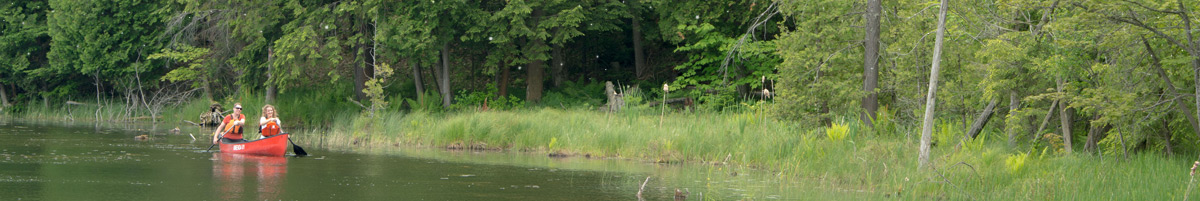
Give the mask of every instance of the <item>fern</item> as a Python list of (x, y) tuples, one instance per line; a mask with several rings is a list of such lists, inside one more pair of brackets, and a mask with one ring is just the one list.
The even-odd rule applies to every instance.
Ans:
[(1011, 174), (1015, 174), (1024, 169), (1029, 153), (1021, 153), (1008, 156), (1004, 163)]
[(840, 142), (844, 140), (849, 134), (849, 128), (847, 124), (838, 123), (834, 122), (830, 127), (826, 128), (826, 134), (829, 140), (836, 142)]

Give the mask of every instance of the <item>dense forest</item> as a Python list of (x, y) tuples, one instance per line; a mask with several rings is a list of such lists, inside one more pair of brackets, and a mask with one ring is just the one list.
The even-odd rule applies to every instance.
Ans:
[[(20, 113), (37, 108), (55, 108), (74, 103), (129, 105), (127, 116), (160, 115), (162, 108), (194, 100), (212, 101), (235, 100), (244, 96), (265, 96), (268, 103), (289, 92), (323, 97), (319, 100), (355, 105), (361, 112), (426, 110), (435, 111), (465, 111), (485, 104), (496, 110), (530, 107), (600, 108), (605, 102), (604, 82), (616, 83), (631, 104), (655, 104), (670, 99), (686, 99), (693, 111), (735, 111), (751, 107), (766, 107), (777, 118), (808, 126), (852, 121), (875, 126), (882, 118), (900, 125), (920, 125), (929, 101), (936, 97), (936, 119), (970, 139), (989, 129), (1013, 146), (1057, 141), (1064, 152), (1194, 152), (1200, 139), (1200, 32), (1200, 3), (1180, 0), (1089, 1), (1085, 0), (972, 0), (952, 1), (748, 0), (710, 1), (626, 0), (389, 1), (381, 0), (31, 0), (0, 3), (0, 97), (7, 113)], [(939, 25), (939, 13), (944, 14), (944, 25)], [(669, 84), (669, 94), (659, 87)]]

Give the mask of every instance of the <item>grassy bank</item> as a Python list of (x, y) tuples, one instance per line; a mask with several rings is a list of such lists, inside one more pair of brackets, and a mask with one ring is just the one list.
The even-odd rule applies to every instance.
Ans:
[[(916, 168), (918, 128), (886, 121), (873, 130), (853, 121), (838, 121), (831, 127), (805, 127), (798, 123), (774, 120), (759, 110), (724, 113), (702, 112), (668, 113), (660, 119), (658, 111), (643, 108), (628, 112), (606, 113), (580, 109), (554, 109), (445, 113), (382, 113), (372, 118), (361, 116), (354, 106), (335, 103), (318, 104), (321, 100), (291, 98), (277, 104), (285, 121), (304, 125), (315, 132), (298, 133), (296, 137), (303, 144), (316, 147), (341, 148), (391, 149), (398, 146), (438, 149), (455, 148), (511, 151), (539, 155), (564, 155), (568, 157), (617, 158), (656, 163), (676, 163), (755, 168), (773, 172), (779, 179), (804, 183), (814, 188), (834, 191), (871, 193), (881, 196), (923, 199), (1107, 200), (1181, 200), (1190, 188), (1188, 170), (1195, 153), (1180, 153), (1173, 157), (1158, 153), (1140, 152), (1125, 158), (1119, 155), (1096, 155), (1080, 152), (1069, 155), (1046, 147), (1009, 147), (998, 130), (985, 130), (981, 137), (955, 146), (961, 140), (962, 126), (954, 123), (939, 123), (930, 172)], [(78, 121), (111, 121), (125, 114), (122, 106), (92, 105), (72, 105), (69, 112), (64, 108), (28, 109), (18, 117), (51, 120), (72, 118)], [(194, 101), (165, 110), (161, 122), (169, 123), (192, 120), (211, 103), (205, 101)], [(262, 107), (261, 97), (222, 101), (228, 108), (235, 100), (250, 108)], [(257, 116), (259, 110), (247, 110), (247, 116)], [(1105, 153), (1121, 153), (1113, 150), (1101, 150)], [(1193, 192), (1190, 198), (1200, 197)]]
[[(319, 141), (322, 146), (352, 146), (384, 149), (395, 146), (411, 146), (519, 151), (534, 154), (624, 158), (651, 162), (726, 165), (752, 167), (773, 171), (782, 179), (813, 182), (814, 186), (831, 190), (876, 193), (882, 196), (899, 196), (919, 199), (940, 198), (963, 199), (1137, 199), (1168, 200), (1183, 199), (1189, 180), (1190, 156), (1168, 157), (1155, 153), (1135, 154), (1126, 159), (1110, 155), (1101, 156), (1085, 154), (1066, 155), (1050, 149), (1009, 148), (1004, 140), (990, 140), (986, 137), (968, 141), (960, 148), (954, 147), (961, 135), (959, 126), (943, 124), (944, 131), (936, 135), (939, 142), (933, 149), (934, 163), (931, 171), (918, 171), (917, 166), (917, 129), (893, 126), (887, 131), (870, 131), (861, 125), (849, 123), (827, 128), (806, 128), (764, 117), (758, 113), (668, 113), (661, 121), (658, 115), (631, 113), (612, 114), (578, 110), (541, 109), (524, 111), (498, 111), (445, 114), (414, 113), (406, 114), (382, 114), (374, 118), (356, 116), (337, 120)], [(995, 130), (984, 136), (1000, 136)]]

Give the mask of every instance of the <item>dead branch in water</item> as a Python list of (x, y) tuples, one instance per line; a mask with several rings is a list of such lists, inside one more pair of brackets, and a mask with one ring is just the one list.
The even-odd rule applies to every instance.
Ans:
[(639, 189), (639, 190), (636, 195), (639, 201), (645, 200), (642, 195), (645, 187), (648, 182), (648, 181), (650, 178), (650, 176), (648, 176), (643, 183)]

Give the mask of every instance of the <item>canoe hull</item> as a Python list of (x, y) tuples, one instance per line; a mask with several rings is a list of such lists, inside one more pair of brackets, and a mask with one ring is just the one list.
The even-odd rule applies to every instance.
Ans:
[(221, 152), (225, 153), (255, 155), (270, 156), (282, 156), (286, 153), (289, 134), (281, 134), (273, 136), (253, 141), (238, 143), (230, 143), (220, 142), (220, 148)]

